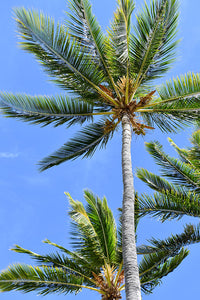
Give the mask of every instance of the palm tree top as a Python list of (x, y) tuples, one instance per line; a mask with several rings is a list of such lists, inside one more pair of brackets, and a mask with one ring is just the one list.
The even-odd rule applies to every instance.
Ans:
[[(122, 249), (121, 230), (120, 223), (118, 232), (112, 212), (109, 208), (105, 196), (102, 200), (91, 192), (85, 191), (84, 195), (87, 204), (85, 206), (79, 201), (75, 200), (68, 194), (70, 205), (69, 213), (72, 223), (71, 239), (73, 250), (69, 250), (63, 246), (59, 245), (48, 240), (43, 241), (56, 248), (57, 252), (45, 255), (41, 255), (16, 245), (12, 250), (18, 253), (26, 254), (36, 261), (36, 266), (24, 264), (18, 264), (12, 265), (0, 273), (0, 292), (15, 290), (26, 292), (36, 291), (39, 295), (46, 295), (52, 293), (67, 293), (71, 292), (76, 293), (80, 292), (83, 288), (95, 291), (99, 294), (103, 300), (114, 300), (121, 299), (121, 293), (124, 289), (124, 269), (122, 257)], [(188, 233), (183, 236), (173, 236), (163, 241), (152, 239), (151, 245), (143, 245), (137, 248), (138, 255), (141, 255), (141, 260), (139, 265), (141, 286), (144, 293), (151, 293), (156, 286), (160, 283), (162, 278), (177, 268), (183, 260), (188, 254), (188, 250), (183, 248), (183, 244), (175, 240), (184, 241), (184, 246), (190, 243), (192, 232)]]
[(21, 8), (15, 9), (16, 20), (21, 40), (20, 44), (23, 49), (33, 54), (47, 72), (61, 88), (72, 93), (72, 98), (66, 95), (56, 96), (31, 96), (23, 94), (0, 93), (0, 108), (2, 113), (8, 117), (15, 117), (32, 123), (46, 125), (53, 124), (57, 126), (65, 124), (69, 126), (76, 123), (90, 122), (72, 139), (51, 155), (41, 161), (41, 171), (70, 159), (74, 159), (80, 156), (91, 156), (95, 151), (97, 147), (104, 147), (120, 124), (124, 115), (128, 117), (134, 133), (144, 135), (146, 129), (152, 129), (157, 126), (164, 131), (172, 132), (183, 126), (199, 119), (200, 78), (198, 74), (189, 73), (167, 82), (155, 89), (154, 80), (163, 76), (170, 67), (175, 58), (175, 50), (178, 42), (176, 38), (178, 18), (178, 0), (151, 0), (149, 7), (147, 3), (136, 15), (135, 25), (132, 24), (132, 17), (135, 5), (133, 0), (118, 0), (116, 11), (106, 35), (102, 30), (92, 10), (89, 0), (73, 0), (69, 2), (69, 11), (64, 25), (57, 23), (51, 18), (38, 11)]

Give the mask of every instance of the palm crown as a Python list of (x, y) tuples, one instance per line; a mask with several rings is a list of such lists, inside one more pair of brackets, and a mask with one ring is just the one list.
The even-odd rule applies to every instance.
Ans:
[(98, 146), (103, 147), (113, 135), (124, 114), (128, 115), (133, 131), (137, 134), (145, 134), (145, 129), (151, 129), (156, 125), (164, 131), (174, 131), (182, 125), (198, 119), (200, 80), (199, 74), (189, 73), (176, 79), (169, 81), (158, 88), (152, 87), (152, 80), (163, 76), (174, 60), (178, 14), (178, 0), (152, 0), (149, 7), (145, 5), (137, 15), (135, 26), (132, 28), (132, 15), (134, 8), (134, 0), (118, 0), (116, 11), (107, 35), (103, 32), (92, 11), (89, 0), (71, 0), (69, 4), (70, 11), (65, 25), (55, 24), (54, 20), (36, 11), (31, 11), (23, 9), (15, 9), (18, 30), (22, 39), (21, 47), (27, 51), (33, 53), (56, 83), (66, 90), (72, 92), (73, 98), (64, 95), (51, 97), (45, 96), (30, 96), (23, 94), (0, 93), (0, 106), (3, 113), (9, 117), (16, 117), (26, 121), (45, 126), (52, 123), (56, 126), (64, 124), (68, 126), (77, 123), (82, 124), (87, 121), (92, 123), (85, 127), (72, 139), (51, 155), (40, 162), (41, 171), (70, 159), (74, 159), (80, 156), (91, 156)]
[[(44, 242), (57, 248), (61, 253), (57, 252), (46, 255), (40, 255), (36, 253), (18, 246), (13, 247), (14, 252), (27, 254), (37, 262), (38, 266), (33, 266), (22, 264), (15, 264), (0, 273), (0, 291), (6, 291), (17, 290), (25, 292), (35, 291), (42, 295), (46, 295), (50, 293), (78, 293), (83, 288), (98, 292), (104, 300), (116, 300), (121, 298), (121, 292), (124, 288), (124, 273), (122, 255), (121, 229), (117, 230), (113, 215), (107, 204), (105, 196), (102, 200), (89, 191), (85, 191), (85, 199), (87, 203), (85, 208), (81, 202), (73, 200), (69, 194), (70, 208), (69, 214), (72, 221), (73, 230), (71, 233), (72, 243), (74, 250), (70, 251), (64, 247), (46, 240)], [(156, 240), (150, 245), (143, 245), (138, 247), (137, 251), (142, 257), (139, 266), (141, 286), (145, 293), (149, 293), (161, 282), (161, 278), (167, 275), (180, 265), (184, 258), (188, 255), (188, 251), (178, 244), (174, 247), (172, 238), (168, 238), (168, 247), (159, 248), (156, 244)], [(139, 220), (136, 215), (136, 227)], [(188, 241), (190, 238), (190, 234), (188, 234)], [(162, 241), (164, 245), (167, 241)]]

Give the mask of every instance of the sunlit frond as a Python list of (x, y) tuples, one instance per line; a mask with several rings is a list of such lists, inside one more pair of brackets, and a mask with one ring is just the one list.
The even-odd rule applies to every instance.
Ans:
[(134, 87), (134, 93), (137, 88), (142, 82), (159, 77), (168, 70), (171, 64), (174, 60), (175, 49), (177, 44), (175, 38), (177, 30), (178, 12), (178, 0), (151, 0), (149, 8), (146, 2), (141, 12), (136, 15), (137, 22), (134, 28), (134, 34), (131, 35), (130, 46), (130, 55), (132, 70), (137, 76)]

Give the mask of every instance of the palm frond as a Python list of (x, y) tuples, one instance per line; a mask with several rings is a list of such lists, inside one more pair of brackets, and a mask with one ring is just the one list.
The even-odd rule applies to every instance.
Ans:
[(184, 227), (184, 232), (180, 234), (176, 234), (164, 240), (158, 240), (154, 238), (153, 238), (149, 241), (154, 249), (153, 251), (162, 251), (162, 249), (164, 249), (168, 251), (172, 251), (175, 253), (181, 248), (184, 246), (187, 246), (198, 243), (200, 242), (200, 224), (195, 225), (191, 224), (186, 224)]
[(193, 166), (193, 165), (189, 159), (188, 154), (188, 150), (179, 148), (174, 142), (171, 138), (168, 138), (169, 143), (170, 141), (171, 146), (173, 146), (177, 153), (178, 153), (179, 157), (180, 160), (184, 162)]
[(200, 77), (199, 73), (195, 74), (193, 73), (189, 73), (175, 79), (168, 81), (160, 87), (158, 89), (159, 99), (154, 100), (154, 102), (150, 103), (145, 107), (137, 111), (142, 114), (148, 118), (150, 123), (159, 125), (160, 119), (158, 118), (162, 118), (162, 114), (164, 116), (163, 123), (167, 123), (176, 124), (180, 123), (180, 126), (189, 124), (194, 123), (194, 121), (198, 122), (200, 117)]
[(87, 259), (87, 258), (83, 256), (79, 253), (74, 251), (70, 251), (64, 247), (47, 239), (46, 238), (43, 242), (49, 245), (53, 246), (58, 249), (62, 251), (62, 254), (63, 252), (65, 256), (68, 255), (78, 264), (83, 267), (96, 273), (100, 272), (99, 271), (99, 266), (98, 268), (93, 264), (92, 266), (91, 264)]
[(101, 65), (101, 67), (104, 71), (105, 78), (107, 78), (107, 82), (111, 84), (111, 85), (115, 90), (117, 92), (116, 86), (112, 77), (107, 63), (106, 58), (105, 42), (106, 38), (100, 26), (92, 12), (91, 6), (88, 0), (73, 0), (69, 2), (69, 8), (70, 6), (71, 13), (68, 14), (70, 18), (67, 22), (67, 28), (69, 28), (69, 34), (73, 37), (84, 47), (84, 51), (89, 53), (87, 54), (92, 57), (96, 64)]
[(134, 87), (134, 93), (141, 82), (159, 77), (168, 70), (170, 65), (174, 60), (175, 49), (177, 44), (175, 38), (177, 30), (178, 10), (178, 0), (152, 0), (149, 8), (146, 2), (141, 12), (137, 16), (137, 23), (134, 29), (135, 33), (131, 36), (130, 43), (130, 58), (133, 72), (137, 74), (137, 78)]
[(175, 219), (176, 218), (180, 219), (185, 215), (196, 217), (200, 217), (200, 208), (199, 201), (200, 203), (199, 195), (192, 192), (186, 192), (182, 194), (178, 193), (174, 193), (173, 191), (164, 191), (161, 193), (155, 193), (154, 196), (142, 195), (139, 199), (139, 212), (141, 217), (146, 215), (150, 215), (158, 218), (163, 222), (167, 220)]
[(117, 244), (116, 227), (114, 219), (112, 213), (107, 205), (106, 197), (102, 201), (92, 193), (88, 191), (85, 191), (85, 199), (87, 203), (86, 211), (81, 202), (75, 201), (69, 196), (69, 199), (71, 207), (69, 214), (73, 222), (73, 245), (78, 252), (83, 256), (87, 256), (89, 261), (94, 265), (98, 264), (103, 265), (105, 262), (109, 264), (111, 263), (115, 263), (116, 257), (116, 248)]
[(113, 22), (111, 23), (111, 27), (108, 32), (109, 34), (109, 38), (107, 41), (107, 59), (114, 77), (117, 79), (124, 76), (130, 75), (128, 70), (129, 68), (129, 42), (130, 38), (131, 20), (131, 16), (134, 9), (135, 5), (133, 0), (118, 0), (118, 6), (114, 16)]
[(199, 177), (197, 173), (193, 167), (189, 164), (183, 162), (178, 159), (169, 156), (163, 152), (161, 144), (158, 142), (149, 142), (151, 143), (146, 143), (146, 148), (148, 152), (152, 155), (156, 162), (161, 168), (161, 175), (166, 177), (172, 179), (175, 183), (184, 185), (185, 187), (194, 189), (197, 193), (198, 192), (200, 187), (199, 182)]
[(137, 170), (136, 168), (136, 176), (144, 182), (151, 188), (159, 192), (166, 191), (171, 191), (178, 192), (178, 187), (170, 183), (166, 180), (152, 173), (147, 171), (147, 170), (142, 168), (138, 168)]
[(63, 269), (54, 267), (34, 267), (27, 265), (21, 265), (19, 264), (11, 266), (6, 270), (0, 273), (0, 290), (5, 292), (15, 290), (26, 292), (36, 291), (40, 295), (46, 295), (52, 293), (62, 293), (66, 294), (70, 292), (78, 292), (84, 287), (92, 289), (95, 289), (91, 287), (83, 286), (83, 278), (79, 276), (71, 275), (73, 274), (68, 275)]
[(52, 76), (57, 78), (57, 81), (62, 87), (83, 95), (85, 91), (87, 95), (90, 90), (92, 94), (96, 91), (108, 98), (110, 97), (99, 88), (99, 84), (105, 80), (102, 70), (94, 62), (91, 57), (84, 53), (84, 48), (76, 40), (72, 40), (71, 36), (66, 31), (65, 27), (59, 24), (55, 25), (53, 19), (46, 17), (41, 13), (34, 11), (29, 11), (24, 9), (16, 9), (15, 11), (17, 19), (18, 29), (23, 41), (20, 43), (23, 49), (35, 55), (37, 59), (41, 62), (47, 72)]
[(188, 149), (187, 153), (190, 161), (197, 170), (198, 173), (200, 169), (200, 130), (198, 130), (192, 134), (191, 142), (193, 146), (192, 147)]
[(67, 257), (66, 255), (62, 255), (57, 252), (55, 253), (51, 253), (47, 255), (41, 255), (33, 252), (29, 250), (23, 248), (17, 245), (15, 245), (11, 250), (16, 252), (18, 253), (27, 254), (36, 261), (38, 265), (43, 267), (44, 266), (61, 268), (68, 274), (70, 274), (80, 276), (84, 279), (84, 282), (94, 282), (90, 278), (92, 270), (94, 273), (97, 269), (91, 265), (89, 269), (88, 267), (88, 263), (86, 266), (82, 264), (82, 266), (79, 262), (81, 261), (76, 262), (75, 255), (72, 255), (72, 257)]
[(53, 123), (55, 127), (66, 123), (69, 126), (73, 124), (78, 123), (82, 124), (86, 121), (93, 120), (93, 115), (97, 114), (106, 113), (105, 109), (96, 105), (89, 101), (85, 101), (79, 98), (71, 99), (66, 95), (54, 97), (42, 96), (31, 96), (23, 94), (1, 93), (0, 96), (0, 108), (2, 113), (7, 117), (19, 118), (24, 121), (29, 122), (33, 124), (41, 124), (45, 126)]
[(112, 212), (109, 208), (107, 203), (107, 199), (104, 197), (101, 202), (100, 198), (95, 196), (92, 192), (86, 191), (85, 190), (84, 197), (88, 204), (86, 208), (86, 211), (94, 227), (102, 246), (104, 253), (104, 254), (108, 261), (108, 264), (113, 264), (116, 260), (117, 235), (116, 225)]
[(103, 120), (95, 123), (88, 125), (80, 131), (77, 135), (64, 145), (58, 150), (50, 155), (39, 162), (40, 166), (40, 170), (43, 171), (54, 166), (71, 159), (75, 159), (81, 156), (86, 157), (92, 156), (98, 146), (101, 148), (105, 147), (109, 139), (113, 137), (114, 130), (112, 127), (109, 132), (105, 130), (105, 121)]
[(164, 259), (160, 261), (160, 264), (156, 265), (155, 264), (155, 268), (153, 267), (155, 258), (155, 255), (151, 255), (145, 256), (141, 263), (140, 264), (140, 269), (144, 270), (144, 275), (141, 279), (141, 287), (144, 293), (148, 294), (151, 293), (154, 288), (161, 283), (161, 279), (165, 276), (166, 276), (177, 268), (187, 256), (190, 252), (186, 249), (182, 248), (180, 252), (175, 256), (166, 260)]

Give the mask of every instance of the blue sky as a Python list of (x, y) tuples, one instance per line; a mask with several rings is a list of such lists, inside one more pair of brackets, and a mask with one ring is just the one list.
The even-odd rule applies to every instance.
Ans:
[[(69, 236), (70, 226), (67, 214), (68, 203), (63, 191), (69, 192), (74, 199), (83, 200), (83, 190), (88, 188), (101, 197), (105, 195), (117, 219), (117, 208), (121, 206), (122, 192), (121, 163), (121, 133), (117, 134), (105, 150), (98, 151), (92, 159), (86, 160), (79, 159), (54, 168), (43, 173), (38, 172), (36, 163), (42, 158), (58, 148), (72, 136), (74, 129), (56, 128), (49, 127), (43, 128), (31, 125), (15, 120), (0, 118), (0, 218), (0, 269), (6, 268), (10, 263), (31, 261), (26, 257), (7, 250), (16, 244), (39, 253), (46, 253), (53, 250), (40, 242), (46, 238), (69, 247)], [(40, 94), (53, 95), (64, 92), (47, 80), (49, 79), (40, 66), (31, 55), (24, 52), (17, 46), (17, 33), (12, 11), (14, 7), (38, 8), (60, 21), (64, 20), (67, 0), (11, 0), (0, 2), (0, 34), (1, 38), (0, 57), (0, 91), (25, 92), (33, 95)], [(181, 0), (180, 14), (179, 35), (182, 39), (177, 52), (177, 60), (172, 69), (163, 80), (190, 71), (199, 72), (200, 64), (199, 50), (200, 46), (199, 0)], [(189, 296), (198, 297), (199, 291), (199, 257), (198, 253), (200, 245), (192, 246), (190, 255), (176, 271), (163, 280), (163, 284), (155, 290), (151, 296), (143, 296), (143, 299), (179, 299), (186, 300)], [(144, 148), (144, 142), (158, 139), (165, 147), (167, 152), (174, 154), (167, 141), (167, 136), (156, 130), (141, 138), (133, 138), (132, 151), (133, 167), (144, 167), (152, 171), (158, 170)], [(145, 219), (141, 221), (138, 236), (141, 243), (153, 235), (161, 238), (166, 237), (171, 233), (181, 232), (184, 222), (193, 222), (193, 219), (186, 218), (181, 221), (162, 224), (155, 220)], [(115, 0), (93, 0), (93, 9), (104, 29), (109, 24), (115, 4)], [(183, 147), (189, 145), (188, 138), (193, 129), (188, 129), (176, 135), (170, 135), (179, 146)], [(17, 299), (39, 299), (35, 294), (23, 294), (17, 292), (1, 294), (1, 300)], [(98, 295), (88, 292), (83, 292), (76, 296), (68, 295), (68, 299), (85, 299), (89, 297), (100, 299)], [(148, 190), (137, 178), (134, 185), (140, 193)], [(46, 299), (63, 299), (67, 296), (51, 295)], [(136, 11), (144, 1), (137, 0)]]

